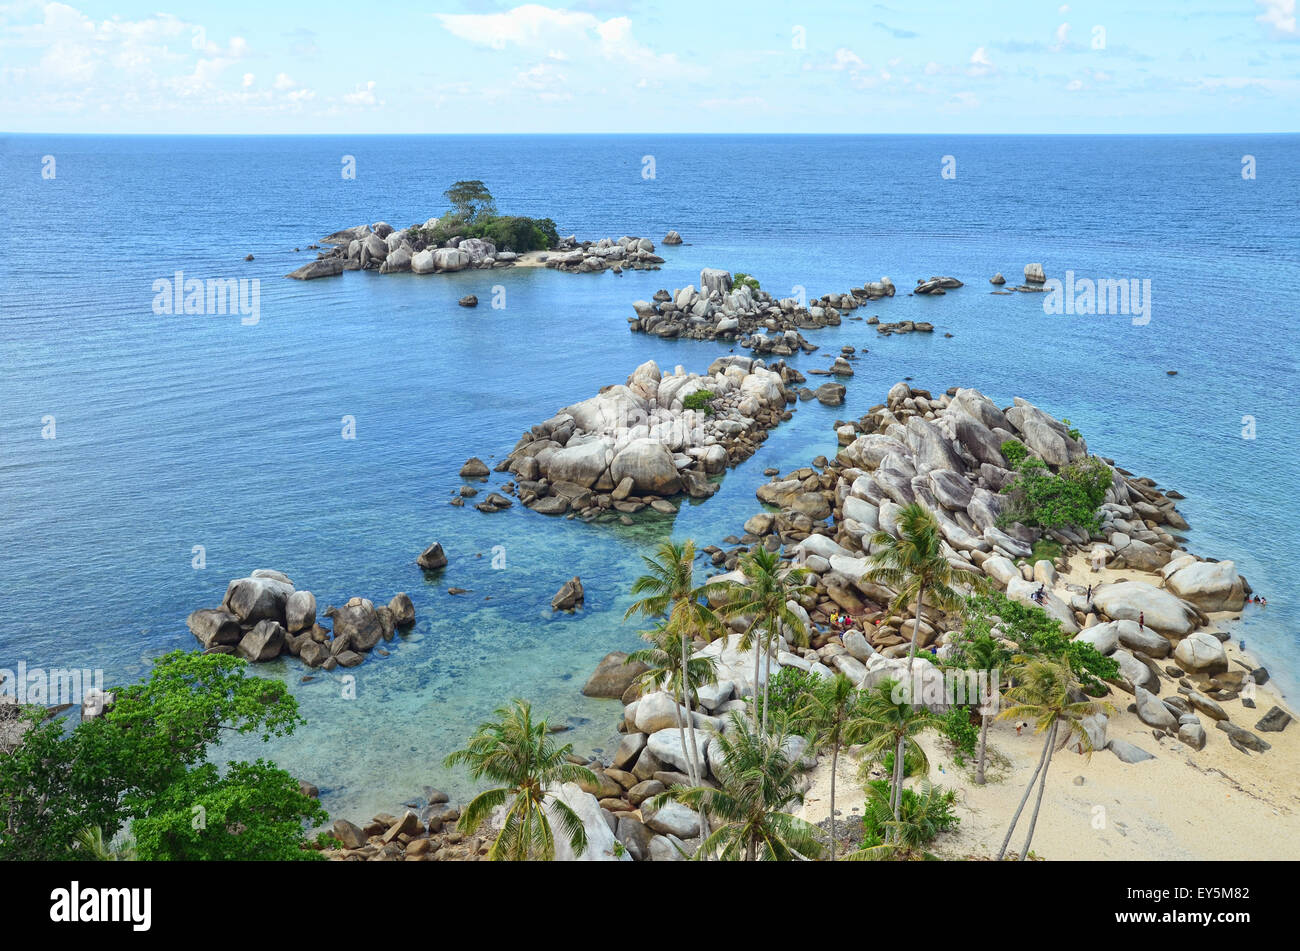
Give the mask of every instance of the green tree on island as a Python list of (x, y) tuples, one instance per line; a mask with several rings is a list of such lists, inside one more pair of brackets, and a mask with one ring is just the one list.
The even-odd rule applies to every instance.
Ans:
[[(804, 596), (814, 589), (801, 581), (810, 573), (807, 568), (789, 566), (781, 567), (778, 555), (759, 545), (741, 559), (740, 569), (745, 578), (743, 582), (728, 582), (723, 586), (729, 598), (723, 611), (729, 617), (747, 617), (751, 620), (738, 646), (743, 652), (752, 645), (755, 653), (753, 723), (766, 733), (768, 717), (769, 678), (762, 677), (761, 658), (766, 657), (771, 674), (771, 644), (784, 630), (793, 641), (800, 644), (807, 644), (807, 628), (802, 616), (790, 607), (789, 602)], [(762, 706), (762, 721), (758, 721), (758, 706)]]
[[(642, 637), (653, 645), (634, 652), (626, 658), (625, 665), (640, 663), (648, 667), (637, 679), (644, 688), (670, 692), (677, 704), (674, 712), (681, 744), (684, 751), (688, 750), (685, 721), (682, 715), (683, 697), (687, 698), (686, 709), (692, 709), (697, 698), (698, 688), (716, 680), (716, 663), (714, 658), (705, 656), (690, 656), (683, 667), (680, 654), (681, 646), (679, 637), (664, 620), (660, 620), (650, 630), (642, 632)], [(688, 755), (688, 777), (692, 785), (700, 785), (702, 778), (702, 766), (695, 758)]]
[[(42, 722), (45, 710), (28, 713), (34, 725), (14, 751), (0, 757), (0, 859), (51, 860), (98, 857), (101, 846), (130, 824), (140, 859), (318, 859), (320, 854), (305, 848), (304, 825), (323, 822), (327, 817), (317, 802), (302, 794), (290, 774), (268, 763), (229, 763), (224, 778), (206, 757), (224, 735), (257, 735), (264, 741), (289, 735), (304, 721), (283, 682), (248, 675), (246, 662), (229, 655), (175, 652), (157, 658), (146, 682), (112, 689), (115, 699), (100, 715), (81, 721), (72, 731), (60, 720)], [(193, 805), (206, 806), (199, 831)]]
[(892, 755), (892, 769), (890, 806), (896, 821), (900, 819), (906, 766), (909, 762), (923, 775), (928, 774), (929, 762), (924, 750), (915, 738), (924, 731), (938, 728), (943, 720), (927, 708), (909, 703), (906, 690), (894, 679), (885, 679), (872, 690), (863, 691), (859, 712), (851, 728), (853, 739), (864, 743), (864, 768), (874, 762), (888, 764)]
[(723, 756), (716, 775), (721, 788), (700, 785), (686, 790), (678, 787), (651, 800), (656, 805), (673, 798), (716, 817), (716, 828), (702, 842), (697, 857), (716, 854), (723, 860), (768, 861), (808, 860), (819, 857), (821, 850), (814, 825), (783, 810), (800, 800), (798, 760), (792, 760), (786, 750), (788, 736), (779, 718), (772, 736), (760, 731), (735, 711), (730, 716), (731, 728), (716, 738)]
[(450, 214), (466, 223), (473, 224), (481, 219), (496, 215), (495, 202), (486, 185), (481, 180), (462, 180), (456, 182), (443, 193), (451, 205)]
[(530, 703), (517, 698), (510, 706), (496, 709), (499, 720), (481, 723), (466, 747), (445, 757), (445, 766), (465, 765), (475, 780), (487, 779), (502, 784), (478, 794), (466, 807), (459, 821), (458, 830), (472, 834), (486, 822), (497, 807), (508, 805), (501, 829), (488, 854), (489, 860), (525, 861), (532, 860), (551, 861), (555, 856), (555, 838), (546, 809), (552, 809), (574, 854), (579, 856), (587, 847), (587, 836), (581, 820), (569, 805), (547, 790), (555, 784), (566, 782), (595, 783), (597, 778), (589, 769), (569, 762), (566, 757), (573, 751), (570, 743), (558, 748), (550, 741), (546, 721), (533, 722)]
[[(939, 524), (933, 513), (921, 503), (915, 502), (901, 508), (897, 520), (898, 538), (881, 529), (871, 536), (871, 547), (875, 550), (871, 557), (872, 565), (865, 574), (865, 580), (895, 590), (896, 596), (890, 607), (891, 612), (904, 611), (909, 602), (915, 599), (916, 609), (907, 664), (905, 690), (911, 690), (912, 671), (927, 592), (938, 609), (950, 610), (962, 605), (962, 598), (952, 587), (956, 580), (956, 571), (943, 554), (943, 539)], [(900, 735), (894, 762), (894, 781), (892, 785), (897, 820), (903, 782), (903, 739)], [(972, 574), (970, 583), (976, 582)]]
[[(1109, 703), (1073, 700), (1072, 694), (1078, 689), (1067, 664), (1034, 659), (1013, 671), (1017, 683), (1007, 691), (1012, 704), (998, 715), (1000, 719), (1022, 718), (1034, 720), (1036, 732), (1043, 733), (1045, 737), (1040, 759), (1008, 828), (997, 857), (1001, 861), (1020, 816), (1037, 779), (1038, 792), (1027, 836), (1020, 854), (1021, 862), (1027, 858), (1044, 792), (1050, 761), (1055, 749), (1065, 746), (1073, 737), (1084, 752), (1091, 753), (1093, 749), (1090, 738), (1080, 723), (1081, 718), (1114, 709)], [(1057, 740), (1063, 727), (1065, 734), (1058, 745)]]
[(831, 747), (830, 802), (830, 861), (836, 861), (836, 818), (835, 814), (837, 771), (840, 750), (844, 745), (855, 741), (860, 722), (855, 720), (861, 698), (852, 682), (843, 673), (837, 673), (828, 681), (819, 681), (812, 689), (803, 695), (803, 701), (792, 717), (791, 724), (796, 730), (806, 731), (815, 747)]
[[(638, 614), (666, 619), (664, 629), (676, 637), (680, 670), (680, 683), (688, 686), (693, 683), (689, 668), (693, 638), (698, 636), (708, 641), (721, 632), (721, 623), (708, 606), (706, 597), (714, 588), (708, 585), (696, 585), (694, 577), (695, 546), (692, 539), (680, 544), (669, 540), (660, 545), (654, 558), (642, 556), (649, 572), (636, 579), (631, 590), (634, 595), (645, 595), (626, 609), (625, 619)], [(693, 782), (698, 783), (703, 773), (699, 760), (693, 711), (692, 690), (684, 690), (689, 743), (684, 750)]]

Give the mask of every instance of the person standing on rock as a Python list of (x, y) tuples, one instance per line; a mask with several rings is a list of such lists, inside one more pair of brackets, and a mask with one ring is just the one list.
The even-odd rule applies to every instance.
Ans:
[(1144, 620), (1144, 612), (1140, 611), (1139, 618), (1139, 623), (1140, 631), (1144, 631), (1145, 627)]

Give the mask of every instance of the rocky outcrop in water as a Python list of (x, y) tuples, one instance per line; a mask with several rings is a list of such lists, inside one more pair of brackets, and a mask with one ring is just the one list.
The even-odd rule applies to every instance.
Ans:
[(670, 291), (661, 288), (650, 301), (634, 301), (635, 317), (628, 318), (630, 330), (662, 337), (680, 337), (703, 340), (734, 340), (747, 349), (779, 356), (789, 356), (801, 350), (810, 352), (817, 349), (802, 338), (800, 331), (840, 325), (842, 312), (857, 308), (867, 301), (895, 295), (895, 288), (888, 278), (853, 289), (849, 293), (824, 295), (805, 305), (795, 298), (778, 299), (745, 283), (733, 287), (731, 273), (720, 269), (706, 268), (701, 271), (700, 284)]
[(185, 621), (205, 652), (235, 654), (251, 662), (267, 662), (285, 654), (300, 658), (306, 666), (330, 670), (338, 666), (350, 667), (360, 664), (380, 640), (390, 640), (396, 631), (415, 625), (414, 607), (405, 592), (396, 594), (387, 605), (375, 606), (369, 599), (351, 598), (341, 609), (330, 606), (321, 615), (332, 620), (332, 630), (318, 623), (316, 599), (311, 592), (296, 589), (292, 581), (281, 572), (260, 568), (247, 577), (231, 580), (220, 607), (195, 610)]
[(624, 384), (605, 387), (597, 396), (561, 409), (556, 415), (529, 430), (496, 469), (514, 474), (518, 481), (503, 488), (527, 507), (544, 514), (583, 517), (631, 515), (649, 507), (668, 515), (677, 509), (669, 499), (679, 495), (706, 499), (718, 489), (711, 478), (753, 454), (770, 429), (790, 414), (785, 405), (794, 400), (786, 385), (804, 378), (789, 367), (741, 356), (728, 356), (715, 361), (704, 375), (688, 373), (681, 367), (666, 375), (652, 360), (637, 368)]
[(555, 252), (543, 254), (538, 257), (547, 267), (575, 273), (591, 273), (609, 269), (617, 273), (626, 269), (635, 270), (655, 270), (665, 260), (654, 253), (655, 247), (650, 239), (626, 236), (615, 239), (606, 238), (595, 242), (585, 241), (579, 244), (571, 237), (562, 240)]

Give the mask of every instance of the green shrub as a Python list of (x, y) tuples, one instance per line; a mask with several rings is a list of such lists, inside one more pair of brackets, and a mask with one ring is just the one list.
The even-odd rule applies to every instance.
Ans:
[(1110, 467), (1092, 456), (1080, 462), (1064, 466), (1054, 474), (1042, 460), (1028, 456), (1018, 465), (1016, 478), (1001, 491), (1011, 500), (1010, 509), (998, 520), (1001, 526), (1017, 522), (1025, 525), (1044, 529), (1074, 527), (1090, 532), (1098, 530), (1100, 526), (1098, 510), (1111, 483)]
[(1061, 422), (1067, 427), (1067, 432), (1071, 439), (1078, 441), (1082, 440), (1081, 432), (1077, 428), (1073, 428), (1071, 422), (1068, 418), (1062, 418)]
[(970, 707), (954, 705), (943, 716), (942, 732), (949, 739), (958, 757), (975, 755), (979, 732), (979, 728), (971, 722)]
[[(305, 850), (304, 824), (318, 824), (328, 818), (316, 801), (302, 795), (290, 774), (264, 761), (228, 764), (224, 776), (208, 761), (209, 751), (228, 735), (287, 736), (303, 723), (296, 702), (283, 683), (247, 675), (247, 663), (232, 656), (175, 651), (156, 660), (147, 682), (114, 688), (115, 702), (99, 716), (83, 720), (70, 731), (62, 720), (43, 721), (43, 708), (31, 714), (35, 725), (15, 750), (0, 759), (0, 859), (53, 860), (81, 858), (79, 833), (95, 826), (105, 842), (130, 823), (139, 858), (284, 859), (316, 856)], [(195, 806), (202, 806), (202, 830), (196, 828)]]
[[(903, 828), (903, 840), (913, 846), (931, 841), (940, 833), (955, 828), (960, 821), (953, 808), (956, 796), (953, 790), (935, 786), (918, 792), (909, 788), (903, 788), (898, 821)], [(883, 841), (887, 826), (893, 822), (893, 814), (889, 807), (889, 783), (885, 780), (875, 780), (870, 783), (863, 816), (864, 846)]]
[(471, 222), (449, 213), (432, 226), (413, 225), (406, 230), (413, 245), (423, 242), (423, 247), (440, 247), (453, 237), (479, 238), (492, 242), (498, 250), (507, 250), (519, 253), (550, 249), (559, 242), (555, 223), (549, 218), (536, 219), (520, 216), (482, 216)]
[(1099, 653), (1091, 644), (1074, 640), (1063, 632), (1059, 621), (1049, 616), (1042, 608), (1012, 600), (1001, 592), (973, 596), (967, 600), (965, 634), (969, 639), (991, 634), (993, 627), (997, 627), (1000, 636), (1015, 643), (1019, 653), (1067, 663), (1085, 691), (1094, 696), (1104, 695), (1108, 688), (1103, 681), (1117, 677), (1118, 662)]
[(743, 285), (747, 286), (754, 292), (760, 291), (760, 286), (759, 281), (751, 275), (741, 272), (736, 272), (732, 278), (732, 282), (733, 288)]
[(1007, 460), (1013, 470), (1018, 469), (1021, 463), (1029, 454), (1029, 450), (1018, 440), (1005, 440), (1000, 447), (1002, 454)]
[[(768, 688), (769, 718), (790, 717), (806, 702), (806, 697), (815, 690), (820, 681), (817, 675), (792, 667), (783, 667), (770, 678)], [(759, 706), (758, 715), (762, 717), (762, 701), (761, 694), (757, 702)]]
[(713, 414), (712, 402), (716, 398), (716, 394), (706, 390), (698, 390), (684, 397), (683, 402), (684, 409), (696, 410), (703, 411), (708, 414)]

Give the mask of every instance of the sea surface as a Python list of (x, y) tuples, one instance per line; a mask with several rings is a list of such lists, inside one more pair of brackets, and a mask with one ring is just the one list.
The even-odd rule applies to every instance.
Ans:
[[(755, 510), (764, 467), (792, 468), (835, 450), (834, 420), (860, 416), (902, 378), (934, 391), (975, 385), (1004, 406), (1020, 395), (1080, 428), (1094, 451), (1182, 493), (1192, 551), (1232, 560), (1269, 602), (1231, 625), (1292, 699), (1300, 692), (1300, 608), (1295, 589), (1297, 522), (1296, 322), (1300, 267), (1300, 136), (1003, 136), (103, 137), (0, 135), (0, 184), (8, 233), (0, 291), (0, 667), (102, 667), (110, 683), (143, 678), (159, 653), (195, 646), (184, 616), (220, 602), (228, 580), (262, 567), (280, 569), (326, 604), (410, 593), (419, 623), (357, 669), (314, 675), (291, 658), (255, 669), (290, 684), (308, 724), (275, 744), (232, 743), (220, 756), (266, 755), (319, 786), (330, 813), (356, 819), (397, 808), (428, 783), (463, 798), (473, 784), (441, 763), (498, 704), (526, 696), (582, 751), (609, 748), (618, 702), (584, 699), (580, 687), (604, 653), (638, 646), (638, 622), (622, 620), (642, 558), (667, 536), (717, 544)], [(517, 506), (494, 516), (447, 504), (469, 455), (496, 463), (529, 426), (625, 377), (644, 360), (701, 371), (727, 347), (629, 334), (632, 301), (697, 281), (702, 266), (749, 272), (776, 295), (837, 293), (888, 274), (902, 292), (853, 313), (934, 322), (935, 334), (880, 337), (861, 320), (808, 335), (822, 350), (791, 361), (802, 370), (824, 367), (845, 343), (865, 350), (841, 409), (805, 402), (708, 501), (626, 527), (547, 518)], [(398, 228), (443, 213), (447, 186), (466, 177), (486, 181), (503, 212), (549, 217), (579, 238), (684, 235), (659, 272), (583, 275), (520, 269), (423, 277), (357, 272), (306, 283), (283, 278), (313, 255), (305, 246), (342, 227), (384, 219)], [(1031, 260), (1055, 276), (1150, 280), (1150, 323), (1122, 315), (1045, 315), (1040, 294), (993, 295), (987, 279), (1000, 270), (1015, 285)], [(259, 280), (257, 322), (234, 315), (156, 314), (154, 281), (184, 277)], [(551, 613), (549, 598), (573, 574), (583, 578), (587, 607), (573, 615)], [(967, 283), (941, 298), (908, 295), (917, 279), (944, 273)], [(414, 565), (417, 553), (438, 539), (451, 565), (430, 579)], [(1255, 156), (1257, 178), (1242, 178), (1243, 155)], [(456, 306), (467, 292), (480, 297), (477, 310)], [(956, 178), (942, 177), (945, 155), (955, 159)]]

